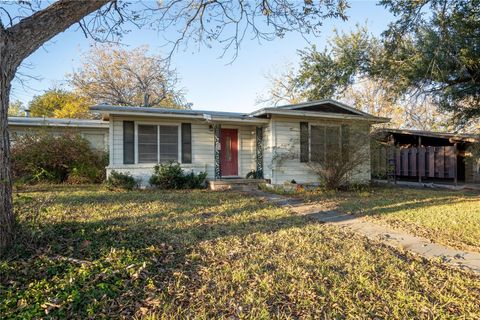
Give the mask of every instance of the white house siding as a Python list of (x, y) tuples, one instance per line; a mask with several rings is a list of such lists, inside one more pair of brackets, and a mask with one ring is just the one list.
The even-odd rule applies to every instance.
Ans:
[[(210, 127), (210, 124), (202, 120), (194, 120), (188, 119), (180, 120), (167, 120), (155, 118), (125, 117), (115, 115), (109, 119), (113, 122), (112, 128), (113, 132), (113, 144), (111, 149), (112, 161), (107, 170), (107, 175), (113, 170), (121, 172), (129, 172), (137, 178), (141, 180), (142, 185), (147, 185), (149, 179), (153, 172), (153, 168), (154, 164), (123, 164), (123, 121), (132, 121), (156, 124), (167, 123), (175, 124), (188, 123), (192, 124), (192, 164), (181, 164), (182, 168), (187, 171), (193, 170), (196, 173), (204, 171), (208, 174), (207, 178), (214, 179), (214, 134)], [(249, 126), (231, 126), (222, 124), (222, 127), (229, 128), (237, 128), (239, 133), (239, 175), (244, 176), (250, 171), (255, 168), (255, 135), (251, 133), (255, 131), (255, 127)]]
[[(350, 124), (353, 130), (359, 130), (368, 133), (369, 129), (369, 125), (360, 125), (352, 122), (324, 121), (313, 119), (298, 119), (274, 117), (271, 122), (269, 127), (265, 129), (265, 142), (267, 146), (264, 153), (265, 179), (271, 179), (272, 184), (281, 184), (294, 180), (298, 183), (313, 183), (318, 181), (316, 177), (307, 164), (300, 162), (300, 122), (304, 121), (309, 123), (309, 125), (333, 125)], [(364, 165), (357, 169), (350, 179), (351, 182), (365, 182), (370, 180), (370, 161), (366, 161)], [(365, 152), (370, 153), (370, 147), (368, 143), (365, 146)], [(274, 141), (266, 141), (270, 139)]]

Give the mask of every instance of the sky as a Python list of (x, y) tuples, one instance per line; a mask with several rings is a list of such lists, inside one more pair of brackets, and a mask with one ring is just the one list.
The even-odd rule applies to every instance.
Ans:
[[(298, 61), (298, 50), (314, 44), (319, 48), (324, 48), (334, 29), (347, 32), (356, 28), (357, 25), (367, 26), (371, 33), (378, 35), (387, 28), (388, 23), (394, 18), (385, 8), (376, 5), (376, 1), (350, 1), (350, 7), (347, 11), (348, 21), (336, 20), (325, 20), (320, 37), (309, 37), (308, 42), (301, 35), (291, 33), (284, 37), (269, 41), (251, 40), (247, 37), (242, 43), (237, 57), (232, 63), (228, 57), (219, 58), (223, 51), (221, 45), (214, 45), (210, 48), (193, 46), (181, 49), (173, 54), (171, 64), (177, 71), (180, 78), (179, 87), (184, 89), (187, 101), (193, 104), (192, 109), (209, 110), (218, 110), (236, 112), (250, 112), (260, 107), (256, 103), (258, 98), (268, 87), (269, 83), (265, 75), (270, 72), (274, 72), (289, 62), (295, 65)], [(73, 27), (57, 36), (25, 60), (25, 67), (21, 71), (37, 78), (28, 81), (26, 86), (22, 86), (17, 80), (13, 84), (11, 100), (19, 100), (26, 104), (35, 95), (39, 95), (51, 87), (65, 85), (65, 75), (77, 69), (80, 63), (82, 53), (86, 52), (93, 43), (91, 39), (86, 39), (82, 32)], [(165, 54), (164, 37), (154, 30), (133, 30), (123, 38), (122, 44), (129, 48), (148, 45), (151, 52), (157, 54)]]

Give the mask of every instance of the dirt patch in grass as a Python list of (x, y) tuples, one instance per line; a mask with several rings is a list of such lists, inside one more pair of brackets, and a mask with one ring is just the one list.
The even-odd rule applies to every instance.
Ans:
[(156, 191), (110, 192), (96, 188), (80, 189), (63, 188), (52, 192), (38, 191), (22, 193), (15, 201), (21, 231), (15, 248), (0, 261), (0, 314), (5, 318), (38, 318), (42, 317), (73, 318), (99, 317), (118, 318), (140, 317), (161, 318), (305, 318), (386, 317), (393, 318), (422, 317), (426, 318), (463, 316), (474, 318), (480, 314), (479, 276), (448, 268), (438, 263), (425, 261), (305, 217), (297, 216), (288, 211), (238, 193), (198, 191)]

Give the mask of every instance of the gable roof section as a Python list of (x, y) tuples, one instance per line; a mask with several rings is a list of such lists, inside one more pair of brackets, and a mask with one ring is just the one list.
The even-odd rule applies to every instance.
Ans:
[(368, 114), (341, 102), (335, 100), (329, 99), (325, 99), (321, 100), (318, 100), (301, 103), (281, 106), (277, 108), (289, 110), (295, 110), (312, 111), (323, 112), (344, 114), (361, 115), (372, 116)]
[(268, 117), (269, 114), (273, 114), (289, 116), (300, 116), (322, 118), (347, 119), (369, 121), (375, 123), (382, 123), (389, 122), (390, 118), (377, 117), (356, 109), (343, 103), (329, 99), (323, 99), (325, 100), (320, 100), (269, 108), (265, 108), (252, 112), (250, 115), (258, 117)]
[(175, 118), (194, 118), (215, 121), (229, 121), (240, 122), (263, 123), (267, 122), (266, 118), (273, 114), (286, 116), (335, 119), (344, 119), (366, 121), (373, 123), (384, 123), (389, 121), (389, 118), (376, 117), (334, 100), (327, 99), (302, 103), (270, 108), (263, 108), (248, 114), (244, 113), (180, 109), (157, 108), (126, 106), (97, 105), (90, 108), (92, 111), (101, 112), (106, 119), (111, 114), (120, 114), (124, 115), (170, 117)]

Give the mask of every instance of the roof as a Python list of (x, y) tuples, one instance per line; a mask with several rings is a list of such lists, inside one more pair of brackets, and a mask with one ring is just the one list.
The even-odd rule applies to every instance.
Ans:
[(444, 139), (448, 139), (454, 141), (479, 142), (480, 142), (480, 135), (471, 133), (460, 133), (444, 132), (426, 131), (420, 130), (398, 129), (383, 128), (377, 130), (377, 132), (390, 133), (396, 134), (416, 136), (437, 138)]
[(334, 100), (327, 99), (283, 106), (271, 108), (263, 108), (250, 113), (243, 113), (215, 111), (180, 109), (159, 108), (155, 108), (128, 106), (115, 106), (103, 104), (90, 107), (92, 111), (101, 112), (105, 119), (111, 114), (138, 115), (172, 117), (195, 118), (217, 121), (225, 120), (230, 121), (244, 122), (265, 123), (265, 118), (269, 118), (272, 114), (288, 116), (294, 116), (320, 118), (342, 119), (361, 120), (376, 123), (388, 122), (389, 118), (376, 117)]
[(93, 128), (100, 128), (109, 129), (109, 122), (101, 120), (72, 119), (56, 118), (29, 117), (8, 117), (8, 124), (12, 126), (23, 126), (28, 127), (37, 126), (60, 127)]
[(265, 123), (265, 120), (256, 118), (244, 113), (227, 112), (217, 111), (196, 110), (184, 109), (156, 108), (148, 107), (123, 106), (101, 105), (91, 106), (90, 110), (102, 113), (105, 119), (111, 114), (133, 115), (138, 116), (161, 116), (166, 117), (202, 119), (212, 121), (224, 121)]

